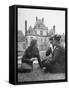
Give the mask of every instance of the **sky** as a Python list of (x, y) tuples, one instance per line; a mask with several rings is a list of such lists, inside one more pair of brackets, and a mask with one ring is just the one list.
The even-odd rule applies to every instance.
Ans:
[(54, 28), (53, 27), (54, 24), (56, 26), (55, 31), (55, 33), (59, 34), (63, 34), (64, 33), (65, 35), (65, 11), (53, 10), (48, 10), (44, 9), (46, 10), (40, 9), (34, 9), (22, 8), (18, 8), (18, 30), (21, 30), (24, 34), (25, 36), (25, 20), (27, 20), (27, 28), (29, 28), (30, 24), (33, 28), (34, 27), (36, 20), (36, 16), (40, 19), (44, 18), (44, 22), (45, 26), (46, 26), (50, 29)]

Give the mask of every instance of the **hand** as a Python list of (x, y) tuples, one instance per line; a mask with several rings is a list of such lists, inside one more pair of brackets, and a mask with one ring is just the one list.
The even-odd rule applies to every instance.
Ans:
[(29, 60), (34, 61), (36, 60), (36, 58), (32, 58)]
[(52, 60), (52, 57), (47, 57), (47, 60), (50, 61)]
[(45, 62), (49, 63), (51, 62), (47, 59), (47, 61)]

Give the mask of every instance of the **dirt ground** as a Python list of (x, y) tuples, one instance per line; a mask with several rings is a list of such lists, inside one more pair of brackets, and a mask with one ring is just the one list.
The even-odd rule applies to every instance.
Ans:
[[(33, 69), (33, 71), (29, 73), (18, 73), (18, 82), (32, 81), (36, 81), (49, 80), (56, 80), (65, 79), (65, 74), (63, 73), (49, 73), (45, 72), (47, 73), (44, 72), (40, 69), (38, 64), (34, 64)], [(42, 59), (47, 58), (45, 56), (45, 52), (41, 52), (40, 54), (41, 58), (44, 58)], [(18, 66), (20, 67), (19, 64)], [(21, 53), (22, 53), (22, 52), (21, 51)]]
[(44, 72), (39, 68), (34, 68), (32, 72), (28, 73), (18, 73), (18, 82), (32, 81), (36, 81), (49, 80), (56, 80), (65, 79), (65, 74), (63, 73), (50, 73)]

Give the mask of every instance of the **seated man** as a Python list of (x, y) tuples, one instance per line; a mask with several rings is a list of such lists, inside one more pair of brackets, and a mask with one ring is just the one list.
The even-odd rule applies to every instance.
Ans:
[[(53, 51), (55, 47), (53, 44), (53, 36), (49, 38), (50, 44), (50, 45), (46, 52), (46, 57), (47, 55), (46, 59), (42, 60), (42, 62), (43, 68), (46, 61), (48, 64), (48, 58), (49, 60), (52, 55)], [(44, 67), (43, 69), (45, 69)]]
[(44, 68), (45, 67), (46, 67), (46, 71), (52, 72), (52, 73), (65, 72), (65, 51), (63, 47), (61, 47), (60, 42), (60, 38), (62, 37), (55, 35), (53, 39), (53, 45), (56, 46), (52, 54), (52, 57), (49, 59), (46, 60), (48, 61), (44, 60), (44, 62), (42, 63)]

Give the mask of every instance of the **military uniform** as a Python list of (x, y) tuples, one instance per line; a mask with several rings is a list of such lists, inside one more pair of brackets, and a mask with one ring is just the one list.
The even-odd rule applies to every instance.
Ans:
[[(47, 60), (50, 62), (47, 63), (45, 59), (44, 64), (43, 66), (47, 68), (45, 69), (50, 72), (56, 73), (61, 72), (65, 72), (65, 51), (63, 47), (59, 46), (57, 46), (54, 50), (52, 54), (52, 56), (51, 60)], [(45, 64), (45, 62), (46, 62), (46, 63)]]

